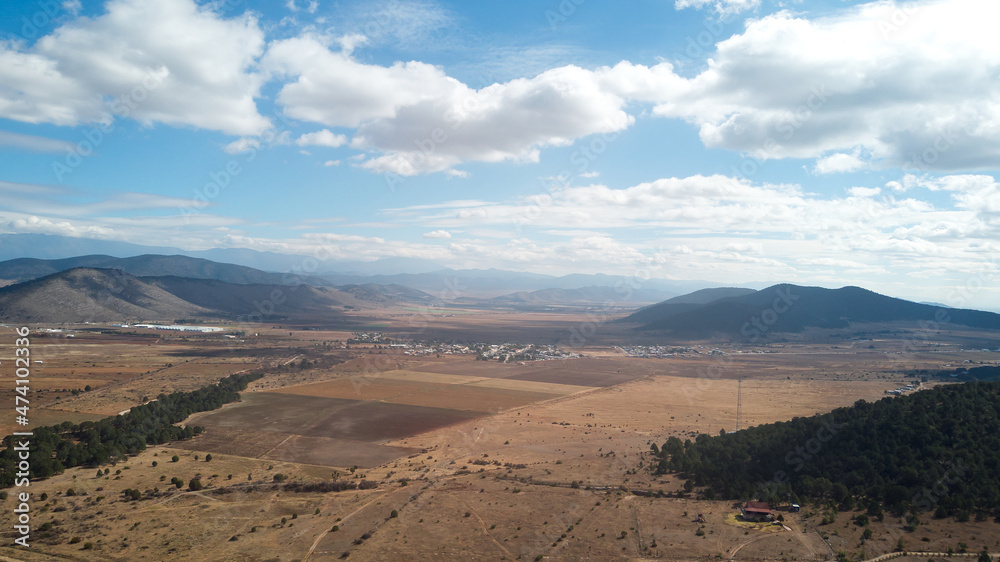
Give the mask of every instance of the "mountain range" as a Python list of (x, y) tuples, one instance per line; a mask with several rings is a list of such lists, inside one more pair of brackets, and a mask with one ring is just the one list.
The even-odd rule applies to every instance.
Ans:
[[(311, 285), (315, 286), (352, 287), (352, 291), (366, 293), (377, 302), (401, 301), (426, 303), (431, 301), (506, 307), (523, 305), (568, 304), (596, 304), (615, 303), (634, 306), (655, 302), (674, 296), (686, 288), (701, 286), (699, 282), (670, 283), (651, 279), (638, 283), (623, 276), (574, 274), (560, 277), (500, 270), (442, 270), (431, 272), (366, 275), (354, 273), (303, 274), (270, 272), (246, 266), (181, 255), (146, 254), (122, 258), (100, 254), (55, 259), (17, 258), (0, 262), (0, 279), (10, 284), (35, 279), (58, 272), (80, 267), (119, 270), (140, 277), (169, 275), (201, 279), (212, 279), (238, 284)], [(373, 289), (386, 286), (391, 289)]]
[[(551, 306), (570, 307), (611, 306), (620, 309), (655, 302), (618, 321), (648, 332), (700, 337), (715, 335), (755, 339), (771, 333), (798, 332), (810, 328), (843, 328), (855, 324), (885, 322), (940, 322), (977, 328), (1000, 329), (1000, 314), (895, 299), (857, 287), (830, 289), (783, 284), (758, 290), (747, 287), (705, 287), (703, 282), (641, 280), (605, 274), (553, 276), (497, 270), (440, 270), (390, 274), (328, 273), (301, 275), (275, 272), (188, 255), (146, 254), (118, 257), (105, 253), (47, 259), (22, 257), (0, 262), (0, 295), (0, 320), (51, 322), (118, 321), (123, 319), (232, 318), (255, 313), (276, 294), (282, 296), (281, 310), (272, 311), (275, 317), (324, 314), (400, 304), (531, 310)], [(6, 245), (41, 244), (35, 254), (56, 253), (52, 246), (66, 238), (37, 235), (0, 235), (3, 253), (27, 250)], [(119, 244), (112, 249), (127, 251), (146, 246), (75, 239), (77, 248)], [(434, 263), (400, 258), (398, 266), (416, 269), (438, 267)], [(363, 270), (361, 261), (352, 266)]]
[[(439, 300), (467, 299), (488, 299), (516, 292), (530, 292), (549, 289), (578, 289), (590, 287), (630, 287), (632, 292), (627, 301), (637, 304), (653, 303), (677, 295), (712, 286), (711, 282), (656, 279), (638, 279), (622, 275), (594, 274), (572, 274), (561, 276), (493, 269), (450, 269), (428, 259), (389, 257), (371, 261), (347, 260), (313, 260), (308, 256), (283, 254), (236, 248), (217, 248), (208, 250), (188, 251), (179, 248), (150, 246), (121, 242), (42, 234), (0, 234), (0, 261), (27, 258), (55, 262), (48, 266), (30, 262), (19, 264), (26, 269), (12, 278), (0, 273), (0, 279), (27, 280), (74, 267), (116, 268), (137, 275), (160, 275), (181, 274), (174, 270), (133, 269), (127, 262), (114, 263), (109, 260), (153, 255), (194, 258), (254, 269), (261, 273), (274, 272), (277, 278), (222, 279), (234, 282), (251, 282), (295, 284), (294, 277), (316, 286), (366, 285), (400, 285), (429, 293)], [(193, 267), (191, 276), (217, 278), (196, 273), (201, 266)], [(747, 283), (746, 286), (759, 289), (768, 283)], [(622, 300), (620, 291), (615, 297), (615, 303)], [(78, 261), (93, 256), (93, 261)], [(38, 268), (33, 274), (26, 268)]]
[(317, 286), (330, 285), (329, 281), (319, 277), (267, 272), (246, 266), (217, 262), (206, 259), (179, 255), (159, 255), (145, 254), (126, 258), (118, 258), (106, 255), (89, 255), (59, 259), (21, 258), (0, 262), (0, 279), (18, 282), (34, 279), (69, 269), (82, 268), (116, 269), (138, 277), (171, 275), (199, 279), (210, 279), (238, 284), (260, 284), (293, 285), (304, 283)]
[(366, 305), (351, 294), (327, 287), (229, 283), (212, 279), (200, 279), (172, 276), (138, 277), (117, 269), (73, 268), (36, 279), (0, 288), (0, 321), (32, 323), (134, 322), (174, 322), (181, 319), (225, 319), (236, 320), (250, 318), (271, 321), (297, 316), (330, 316), (342, 313), (345, 307), (359, 308)]
[[(257, 318), (264, 321), (298, 318), (349, 320), (344, 312), (403, 304), (506, 308), (530, 307), (550, 304), (581, 305), (596, 302), (626, 306), (635, 295), (609, 286), (515, 292), (491, 299), (456, 298), (447, 301), (405, 285), (369, 283), (332, 286), (305, 283), (291, 284), (288, 277), (241, 266), (182, 256), (141, 256), (126, 258), (92, 255), (58, 260), (19, 259), (0, 263), (0, 277), (20, 281), (0, 289), (0, 321), (48, 323), (174, 321), (181, 319), (229, 319)], [(917, 303), (882, 295), (859, 287), (832, 289), (781, 284), (758, 290), (736, 287), (705, 288), (642, 308), (618, 321), (646, 332), (687, 338), (719, 336), (755, 340), (777, 333), (801, 332), (811, 328), (835, 329), (873, 323), (908, 322), (919, 328), (952, 325), (1000, 331), (1000, 314)]]

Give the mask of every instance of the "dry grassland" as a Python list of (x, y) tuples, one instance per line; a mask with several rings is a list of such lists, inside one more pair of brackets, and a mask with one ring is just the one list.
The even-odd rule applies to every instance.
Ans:
[[(80, 468), (32, 485), (34, 531), (31, 551), (0, 547), (0, 555), (22, 560), (333, 560), (430, 560), (636, 560), (829, 560), (838, 550), (871, 556), (891, 551), (902, 536), (907, 548), (938, 551), (960, 548), (1000, 550), (1000, 526), (991, 520), (959, 523), (925, 517), (915, 533), (907, 533), (897, 518), (871, 524), (876, 537), (860, 546), (860, 531), (843, 512), (834, 524), (822, 525), (808, 505), (798, 514), (784, 513), (788, 529), (736, 524), (732, 502), (637, 496), (633, 492), (675, 495), (683, 483), (673, 476), (654, 477), (646, 470), (651, 442), (735, 429), (737, 379), (742, 379), (743, 426), (756, 425), (829, 411), (861, 399), (876, 400), (903, 380), (900, 370), (917, 366), (939, 367), (981, 356), (953, 350), (896, 356), (897, 343), (876, 341), (850, 347), (842, 343), (773, 345), (765, 353), (696, 354), (665, 359), (628, 358), (612, 346), (598, 347), (584, 359), (511, 365), (478, 362), (467, 356), (412, 358), (395, 355), (365, 355), (329, 369), (278, 371), (253, 384), (241, 403), (191, 417), (186, 423), (207, 426), (205, 434), (189, 441), (152, 448), (96, 477), (96, 468)], [(220, 358), (172, 355), (174, 367), (166, 368), (167, 355), (145, 344), (109, 360), (61, 352), (79, 374), (121, 390), (122, 404), (176, 377), (181, 385), (219, 377), (246, 366)], [(559, 315), (489, 315), (440, 317), (443, 328), (459, 330), (491, 323), (517, 334), (517, 322), (528, 321), (531, 329), (560, 333), (575, 321)], [(294, 483), (366, 480), (378, 484), (374, 489), (323, 493), (295, 491), (272, 484), (278, 472)], [(64, 399), (83, 414), (117, 407), (118, 390), (103, 398), (97, 390), (93, 402)], [(329, 336), (321, 332), (293, 332), (294, 346)], [(147, 493), (142, 501), (126, 501), (122, 493), (131, 487)], [(83, 368), (89, 361), (117, 374), (107, 378)], [(186, 484), (198, 475), (207, 489), (191, 493)], [(185, 481), (180, 489), (169, 483), (173, 476)], [(0, 507), (8, 513), (13, 507), (9, 497)]]

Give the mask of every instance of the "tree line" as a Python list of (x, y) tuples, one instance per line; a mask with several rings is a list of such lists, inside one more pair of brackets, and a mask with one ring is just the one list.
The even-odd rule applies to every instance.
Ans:
[[(127, 413), (94, 421), (87, 421), (76, 424), (67, 421), (57, 425), (34, 428), (29, 447), (31, 479), (43, 479), (58, 474), (69, 468), (80, 466), (94, 467), (137, 454), (149, 446), (192, 437), (201, 431), (201, 427), (175, 426), (193, 413), (217, 409), (227, 403), (241, 400), (239, 392), (246, 389), (249, 383), (264, 376), (263, 371), (242, 374), (233, 374), (212, 385), (208, 385), (193, 391), (161, 394), (153, 401), (134, 407)], [(0, 488), (13, 486), (18, 459), (15, 450), (16, 439), (9, 435), (4, 441), (4, 448), (0, 453)]]

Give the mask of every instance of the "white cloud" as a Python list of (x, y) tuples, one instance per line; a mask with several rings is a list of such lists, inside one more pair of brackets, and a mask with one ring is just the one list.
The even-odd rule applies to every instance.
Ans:
[(347, 34), (336, 39), (341, 48), (341, 52), (346, 55), (351, 53), (359, 46), (365, 44), (368, 40), (366, 36), (359, 34)]
[(297, 6), (295, 0), (287, 0), (286, 5), (285, 3), (286, 8), (293, 12), (297, 12), (303, 10), (310, 14), (314, 14), (317, 10), (318, 6), (318, 0), (309, 0), (305, 7), (301, 8)]
[(760, 0), (675, 0), (675, 9), (693, 8), (700, 9), (709, 7), (718, 14), (725, 15), (736, 14), (745, 11), (758, 8), (760, 5)]
[(329, 129), (324, 129), (316, 132), (301, 135), (295, 142), (298, 146), (316, 146), (339, 147), (347, 143), (347, 139), (345, 135), (332, 133)]
[(862, 169), (868, 165), (860, 159), (859, 154), (855, 153), (838, 153), (817, 159), (813, 172), (817, 174), (845, 173)]
[(867, 187), (852, 187), (847, 190), (849, 194), (853, 197), (864, 198), (873, 197), (880, 194), (882, 190), (878, 187), (869, 188)]
[(436, 230), (423, 234), (423, 238), (428, 239), (449, 239), (453, 237), (450, 232), (446, 230)]
[(975, 212), (981, 220), (996, 227), (1000, 227), (1000, 185), (994, 177), (985, 175), (954, 175), (937, 178), (932, 178), (908, 176), (909, 183), (935, 191), (949, 191), (958, 208)]
[(329, 232), (327, 233), (309, 233), (301, 235), (303, 239), (327, 242), (359, 242), (372, 243), (381, 245), (385, 244), (385, 239), (380, 237), (367, 237), (363, 236)]
[(725, 245), (725, 251), (743, 254), (763, 254), (764, 252), (762, 243), (751, 242), (732, 242)]
[(224, 151), (230, 154), (235, 154), (252, 151), (259, 149), (261, 145), (260, 140), (253, 138), (243, 137), (224, 146)]
[[(365, 152), (356, 165), (377, 172), (407, 176), (442, 171), (457, 175), (463, 162), (537, 162), (546, 147), (565, 146), (597, 134), (609, 142), (646, 113), (685, 120), (697, 126), (705, 146), (746, 152), (761, 158), (816, 158), (814, 174), (854, 172), (865, 166), (898, 166), (910, 171), (998, 168), (1000, 134), (1000, 44), (992, 40), (992, 24), (1000, 15), (1000, 4), (966, 0), (908, 3), (887, 0), (846, 8), (826, 17), (810, 18), (784, 11), (748, 21), (744, 31), (718, 43), (704, 71), (691, 78), (680, 77), (670, 62), (647, 66), (623, 61), (614, 66), (588, 69), (567, 65), (503, 82), (468, 85), (450, 76), (440, 67), (414, 60), (381, 67), (354, 56), (355, 48), (391, 37), (399, 44), (426, 42), (429, 33), (454, 25), (454, 18), (434, 2), (378, 3), (359, 8), (357, 23), (336, 38), (310, 31), (268, 43), (252, 12), (231, 18), (192, 0), (111, 0), (98, 17), (72, 17), (30, 47), (18, 42), (0, 42), (0, 118), (69, 126), (128, 117), (149, 125), (160, 123), (209, 129), (241, 137), (226, 149), (245, 149), (274, 129), (255, 107), (263, 84), (275, 82), (277, 103), (290, 118), (323, 126), (357, 128), (352, 140), (324, 129), (298, 137), (299, 146), (349, 146)], [(757, 8), (758, 0), (675, 0), (676, 8), (710, 8), (722, 14)], [(290, 10), (316, 11), (317, 3), (287, 2)], [(288, 131), (267, 145), (289, 143)], [(71, 15), (78, 5), (71, 0), (65, 4)]]
[(339, 166), (341, 162), (340, 160), (328, 160), (322, 164), (326, 167)]
[[(919, 199), (883, 195), (893, 191), (890, 181), (884, 188), (859, 186), (848, 189), (847, 197), (829, 198), (807, 193), (798, 185), (756, 183), (726, 176), (694, 176), (685, 178), (667, 178), (620, 189), (599, 185), (564, 188), (545, 194), (497, 204), (475, 201), (384, 210), (400, 222), (438, 229), (505, 229), (520, 236), (530, 232), (576, 231), (581, 233), (573, 238), (593, 238), (582, 233), (613, 229), (628, 238), (644, 236), (640, 232), (656, 232), (655, 239), (662, 246), (680, 248), (666, 255), (683, 255), (686, 251), (710, 264), (742, 261), (771, 269), (793, 267), (792, 259), (816, 256), (857, 261), (868, 265), (905, 270), (932, 266), (924, 260), (929, 256), (939, 261), (932, 267), (945, 268), (988, 260), (997, 252), (983, 249), (1000, 237), (1000, 184), (990, 176), (947, 176), (938, 180), (906, 175), (902, 180), (911, 190), (948, 191), (953, 208), (940, 208)], [(691, 262), (691, 275), (697, 275), (699, 264)]]
[(71, 221), (57, 220), (35, 216), (30, 216), (23, 218), (17, 218), (7, 223), (7, 229), (20, 233), (30, 233), (51, 234), (76, 237), (95, 237), (106, 238), (114, 232), (110, 229), (98, 226), (84, 226), (75, 224)]
[(5, 198), (10, 198), (14, 196), (23, 194), (30, 195), (54, 198), (67, 195), (71, 193), (67, 188), (27, 183), (17, 183), (0, 180), (0, 192)]
[(262, 61), (262, 66), (273, 77), (293, 80), (284, 84), (277, 95), (288, 116), (329, 126), (355, 127), (371, 119), (393, 117), (401, 107), (436, 98), (459, 85), (458, 81), (448, 77), (439, 68), (420, 62), (397, 63), (389, 67), (360, 63), (353, 59), (348, 52), (330, 50), (328, 38), (307, 34), (302, 36), (273, 42)]
[(251, 69), (264, 49), (264, 33), (251, 15), (228, 19), (189, 0), (113, 0), (106, 5), (106, 13), (95, 18), (79, 17), (67, 22), (40, 39), (28, 50), (15, 43), (0, 43), (0, 117), (27, 122), (66, 125), (110, 121), (116, 116), (133, 118), (145, 124), (187, 125), (234, 134), (259, 134), (271, 124), (258, 113), (254, 100), (262, 81)]
[(0, 147), (10, 147), (37, 152), (47, 152), (56, 153), (70, 151), (74, 150), (74, 144), (67, 141), (32, 135), (21, 134), (5, 131), (0, 131)]
[(80, 0), (65, 0), (62, 4), (62, 9), (68, 13), (75, 16), (82, 10), (82, 4)]
[(596, 171), (589, 171), (591, 172), (587, 172), (579, 174), (579, 177), (584, 178), (595, 178), (600, 176), (600, 173)]
[[(995, 101), (1000, 92), (1000, 44), (991, 40), (992, 24), (1000, 15), (1000, 4), (968, 0), (946, 0), (937, 2), (905, 3), (886, 1), (857, 6), (830, 17), (809, 19), (782, 12), (748, 22), (745, 32), (720, 42), (706, 69), (656, 105), (655, 114), (683, 118), (697, 125), (705, 146), (749, 152), (763, 158), (813, 158), (862, 148), (883, 166), (899, 166), (916, 171), (996, 167), (1000, 162), (992, 148), (1000, 141), (1000, 106)], [(838, 156), (823, 158), (816, 171), (840, 171), (858, 166), (851, 158)]]
[(625, 99), (614, 89), (606, 87), (618, 69), (602, 69), (597, 72), (569, 66), (554, 69), (529, 79), (518, 79), (473, 90), (461, 84), (452, 84), (445, 95), (400, 107), (394, 117), (374, 120), (361, 125), (352, 143), (354, 147), (375, 149), (386, 154), (367, 160), (363, 165), (375, 171), (407, 175), (444, 170), (464, 161), (501, 162), (538, 162), (542, 147), (571, 145), (578, 138), (598, 133), (613, 134), (626, 129), (635, 119), (624, 111)]

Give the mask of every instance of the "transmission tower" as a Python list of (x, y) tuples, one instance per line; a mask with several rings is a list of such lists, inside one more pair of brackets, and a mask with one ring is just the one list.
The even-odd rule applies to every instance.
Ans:
[(742, 409), (741, 389), (742, 383), (741, 377), (738, 381), (737, 403), (736, 418), (736, 431), (739, 431), (741, 429)]

